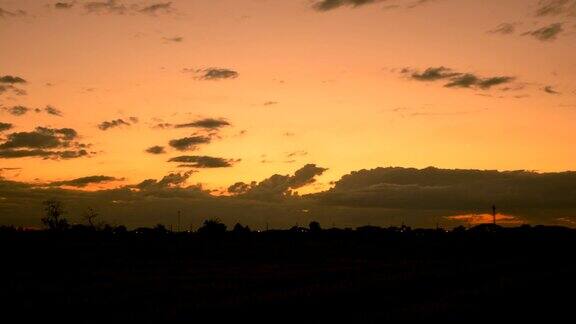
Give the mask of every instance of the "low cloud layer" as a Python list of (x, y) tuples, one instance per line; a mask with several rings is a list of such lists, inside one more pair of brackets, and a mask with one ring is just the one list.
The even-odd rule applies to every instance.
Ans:
[(114, 178), (116, 177), (104, 176), (101, 175), (97, 176), (90, 176), (73, 179), (71, 180), (57, 181), (49, 183), (49, 186), (55, 186), (57, 187), (62, 186), (66, 186), (82, 188), (87, 186), (91, 184), (100, 184), (113, 181), (120, 181), (124, 179)]

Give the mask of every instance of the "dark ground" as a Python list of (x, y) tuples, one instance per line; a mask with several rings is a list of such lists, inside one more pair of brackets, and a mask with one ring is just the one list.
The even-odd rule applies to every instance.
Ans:
[(229, 232), (223, 235), (209, 237), (196, 234), (162, 234), (83, 232), (22, 232), (4, 231), (0, 233), (2, 319), (17, 318), (3, 323), (63, 323), (190, 323), (208, 320), (215, 322), (339, 322), (358, 323), (437, 322), (464, 323), (539, 320), (549, 323), (570, 322), (575, 310), (576, 278), (576, 232), (568, 229), (540, 227), (495, 230), (487, 227), (460, 232), (426, 231), (395, 232), (382, 230), (346, 231), (331, 230), (314, 233), (276, 232), (239, 234)]

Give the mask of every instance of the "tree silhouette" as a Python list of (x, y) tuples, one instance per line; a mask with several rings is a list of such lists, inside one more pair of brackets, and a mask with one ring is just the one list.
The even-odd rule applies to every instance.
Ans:
[(43, 202), (45, 215), (41, 220), (43, 224), (51, 230), (60, 231), (65, 230), (69, 228), (69, 224), (67, 220), (63, 216), (65, 212), (64, 207), (62, 202), (57, 200), (52, 199)]
[(317, 233), (322, 231), (321, 227), (319, 222), (315, 221), (311, 221), (309, 225), (309, 229), (311, 233)]
[(93, 208), (89, 207), (84, 213), (83, 217), (88, 223), (91, 228), (96, 228), (95, 220), (99, 215)]
[(213, 235), (219, 235), (225, 233), (227, 228), (225, 224), (224, 224), (218, 219), (212, 219), (208, 220), (204, 220), (203, 226), (198, 229), (198, 233), (202, 234)]

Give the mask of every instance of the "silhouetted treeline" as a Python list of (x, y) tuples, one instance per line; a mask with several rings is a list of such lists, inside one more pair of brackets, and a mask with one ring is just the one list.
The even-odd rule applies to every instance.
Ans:
[(44, 231), (27, 231), (5, 226), (0, 229), (2, 296), (3, 318), (17, 317), (17, 322), (130, 323), (254, 322), (295, 323), (374, 323), (423, 322), (468, 323), (538, 321), (550, 323), (563, 322), (572, 315), (572, 295), (576, 289), (576, 259), (572, 256), (576, 245), (576, 231), (568, 228), (540, 226), (502, 227), (489, 224), (469, 228), (459, 227), (448, 231), (441, 229), (412, 229), (405, 226), (385, 228), (368, 226), (352, 229), (324, 228), (317, 222), (284, 230), (254, 231), (240, 223), (230, 229), (216, 219), (208, 220), (195, 232), (173, 231), (163, 225), (133, 229), (103, 224), (93, 217), (83, 225), (64, 224), (60, 210), (51, 205), (46, 215), (53, 215)]

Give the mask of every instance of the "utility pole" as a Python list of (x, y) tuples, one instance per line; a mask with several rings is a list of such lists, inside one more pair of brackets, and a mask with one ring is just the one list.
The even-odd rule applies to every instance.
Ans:
[(496, 225), (496, 207), (494, 204), (492, 207), (493, 224), (494, 225)]

